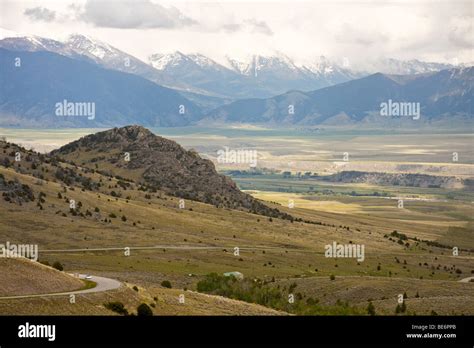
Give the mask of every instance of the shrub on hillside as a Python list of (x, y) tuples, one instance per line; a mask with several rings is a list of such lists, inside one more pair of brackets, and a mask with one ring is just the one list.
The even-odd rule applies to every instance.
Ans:
[(197, 283), (197, 291), (222, 296), (242, 301), (259, 304), (268, 307), (293, 313), (300, 315), (335, 315), (364, 314), (363, 310), (352, 307), (347, 303), (340, 302), (333, 306), (322, 306), (318, 305), (318, 301), (314, 299), (303, 301), (303, 295), (299, 293), (295, 295), (296, 302), (290, 304), (288, 301), (289, 292), (283, 292), (279, 287), (269, 286), (270, 283), (259, 279), (246, 278), (242, 280), (238, 280), (232, 276), (222, 276), (216, 273), (211, 273)]
[(367, 309), (368, 314), (372, 316), (373, 316), (377, 313), (375, 313), (375, 308), (372, 302), (369, 302)]
[(140, 316), (153, 316), (153, 313), (151, 309), (147, 304), (143, 303), (137, 307), (137, 315)]
[(128, 312), (123, 303), (116, 301), (118, 302), (109, 302), (104, 304), (105, 308), (122, 315), (128, 315)]
[(60, 271), (63, 271), (64, 269), (63, 265), (58, 261), (54, 262), (52, 267)]
[(171, 281), (165, 280), (161, 282), (161, 286), (167, 288), (172, 288), (172, 286), (170, 282)]

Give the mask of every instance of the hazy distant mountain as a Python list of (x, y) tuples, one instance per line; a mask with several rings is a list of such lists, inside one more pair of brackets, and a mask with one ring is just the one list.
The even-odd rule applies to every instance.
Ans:
[(313, 74), (321, 79), (325, 79), (328, 85), (332, 85), (348, 81), (354, 79), (362, 77), (368, 74), (364, 72), (354, 71), (350, 70), (349, 67), (344, 67), (342, 63), (342, 65), (334, 62), (324, 56), (319, 57), (314, 59), (308, 63), (304, 64), (302, 68), (309, 70)]
[(435, 72), (452, 68), (456, 67), (454, 65), (448, 64), (427, 62), (423, 62), (418, 60), (413, 60), (405, 61), (394, 59), (389, 58), (385, 59), (381, 59), (374, 62), (370, 68), (370, 72), (380, 72), (385, 74), (402, 75), (408, 75)]
[(122, 51), (102, 41), (85, 36), (75, 34), (77, 35), (71, 35), (64, 44), (73, 51), (79, 54), (86, 56), (98, 64), (109, 69), (112, 69), (135, 74), (146, 78), (155, 82), (159, 82), (159, 74), (151, 67), (147, 64), (129, 54)]
[(291, 59), (279, 53), (273, 56), (252, 56), (247, 60), (241, 61), (228, 57), (226, 62), (222, 64), (200, 54), (190, 54), (186, 55), (180, 52), (169, 54), (155, 54), (149, 57), (150, 64), (164, 75), (167, 81), (177, 80), (192, 86), (201, 91), (208, 91), (210, 94), (228, 98), (267, 97), (294, 89), (303, 90), (312, 90), (352, 79), (361, 76), (360, 73), (354, 73), (331, 64), (327, 60), (325, 69), (316, 69), (315, 65), (312, 71), (309, 67), (296, 65)]
[(33, 52), (40, 51), (48, 51), (76, 59), (80, 59), (95, 63), (107, 68), (135, 74), (142, 76), (146, 75), (148, 79), (153, 80), (157, 79), (158, 72), (147, 64), (132, 56), (99, 40), (93, 39), (83, 35), (70, 35), (65, 42), (34, 36), (24, 36), (0, 39), (0, 47), (10, 50), (17, 51), (29, 51)]
[(273, 56), (265, 56), (253, 55), (246, 60), (240, 61), (227, 57), (229, 64), (234, 70), (243, 75), (257, 77), (263, 73), (272, 73), (277, 74), (283, 77), (287, 74), (296, 74), (301, 73), (295, 63), (289, 58), (282, 54), (278, 54)]
[[(8, 36), (0, 41), (0, 47), (10, 50), (17, 51), (48, 51), (76, 59), (93, 62), (105, 68), (135, 74), (164, 86), (171, 87), (178, 90), (208, 94), (208, 91), (201, 91), (176, 79), (167, 77), (158, 70), (135, 57), (99, 40), (82, 35), (77, 34), (69, 36), (65, 42), (33, 36), (23, 36), (9, 32), (3, 35)], [(226, 103), (215, 98), (213, 106), (218, 106)], [(202, 104), (207, 106), (207, 101), (205, 97)], [(195, 95), (197, 101), (199, 95)]]
[(263, 98), (283, 93), (291, 90), (310, 91), (360, 78), (376, 72), (390, 74), (409, 75), (433, 72), (454, 67), (448, 64), (422, 62), (417, 60), (403, 61), (392, 59), (376, 60), (366, 71), (352, 69), (322, 56), (316, 58), (305, 63), (298, 64), (283, 54), (279, 53), (269, 56), (254, 55), (242, 60), (227, 57), (225, 62), (221, 64), (209, 58), (199, 54), (184, 54), (180, 52), (175, 52), (171, 54), (155, 54), (149, 57), (150, 64), (162, 73), (162, 78), (172, 84), (174, 80), (179, 81), (200, 91), (206, 91), (213, 95), (222, 97), (237, 98), (252, 97)]
[(208, 111), (229, 102), (228, 100), (215, 97), (207, 90), (186, 83), (186, 79), (181, 79), (180, 76), (169, 76), (163, 73), (162, 69), (157, 69), (152, 65), (146, 63), (104, 42), (82, 35), (71, 35), (66, 42), (65, 45), (73, 51), (78, 54), (88, 57), (96, 63), (107, 68), (135, 74), (159, 84), (176, 90), (187, 98), (189, 97), (204, 110)]
[(211, 59), (199, 54), (186, 55), (178, 51), (171, 54), (154, 54), (149, 57), (150, 64), (159, 71), (163, 71), (167, 70), (176, 69), (176, 73), (182, 72), (182, 69), (188, 65), (199, 67), (203, 69), (216, 70), (227, 70)]
[(7, 36), (0, 41), (0, 47), (14, 51), (48, 51), (76, 59), (92, 62), (106, 68), (120, 71), (135, 74), (157, 83), (163, 86), (175, 89), (180, 92), (183, 96), (191, 98), (202, 110), (208, 111), (231, 101), (228, 97), (223, 99), (213, 96), (217, 93), (213, 93), (186, 84), (172, 75), (168, 75), (148, 64), (104, 42), (82, 35), (72, 35), (64, 42), (33, 36), (24, 36), (8, 31), (0, 31), (0, 38)]
[[(430, 118), (448, 113), (466, 115), (470, 100), (460, 97), (459, 93), (471, 93), (472, 85), (453, 86), (454, 79), (436, 79), (437, 71), (451, 65), (389, 59), (379, 60), (370, 68), (393, 72), (403, 72), (405, 75), (378, 74), (357, 80), (363, 73), (354, 71), (325, 57), (321, 56), (303, 64), (298, 64), (281, 53), (270, 56), (253, 56), (243, 61), (229, 58), (222, 64), (200, 54), (184, 54), (180, 52), (151, 55), (148, 64), (104, 42), (81, 35), (73, 35), (63, 42), (32, 36), (12, 35), (0, 41), (0, 46), (12, 52), (36, 52), (47, 51), (71, 58), (75, 61), (124, 72), (139, 76), (164, 86), (176, 88), (179, 92), (151, 84), (145, 85), (143, 79), (134, 80), (140, 87), (132, 91), (128, 85), (113, 86), (110, 79), (102, 82), (97, 79), (97, 70), (85, 69), (79, 80), (89, 79), (88, 83), (99, 89), (104, 95), (100, 102), (107, 112), (92, 123), (96, 125), (118, 125), (131, 123), (129, 117), (144, 125), (182, 125), (197, 121), (206, 113), (206, 122), (224, 121), (260, 123), (317, 124), (321, 123), (348, 124), (361, 121), (370, 122), (368, 116), (373, 117), (380, 106), (380, 100), (399, 98), (411, 98), (422, 103), (422, 111)], [(49, 63), (52, 58), (39, 55), (31, 55), (33, 61), (42, 56), (50, 73), (37, 66), (38, 71), (33, 71), (31, 64), (13, 71), (11, 64), (2, 78), (9, 85), (8, 72), (13, 80), (28, 69), (31, 77), (24, 81), (14, 80), (11, 86), (4, 87), (5, 92), (10, 92), (12, 99), (7, 102), (6, 95), (2, 96), (6, 102), (0, 107), (3, 114), (2, 125), (24, 124), (28, 122), (57, 125), (65, 123), (74, 126), (92, 124), (81, 119), (63, 119), (58, 123), (52, 120), (50, 103), (60, 95), (68, 95), (71, 100), (76, 92), (81, 98), (87, 88), (63, 79), (72, 78), (65, 69), (56, 71)], [(150, 93), (169, 93), (172, 97), (159, 104), (141, 92), (144, 87)], [(189, 105), (185, 116), (172, 117), (178, 105)], [(43, 76), (46, 82), (56, 83), (62, 81), (66, 86), (60, 94), (61, 84), (41, 86), (39, 76)], [(124, 90), (128, 87), (131, 92), (127, 98), (121, 98), (118, 94), (111, 95), (112, 91)], [(20, 94), (21, 88), (30, 88), (31, 95)], [(295, 106), (295, 114), (290, 114), (287, 110), (290, 104)], [(60, 60), (61, 64), (67, 65), (76, 63)], [(87, 100), (95, 100), (94, 96), (88, 93)], [(459, 68), (463, 76), (468, 70)], [(137, 110), (144, 110), (143, 114), (136, 114)], [(244, 99), (232, 104), (235, 99)], [(259, 100), (250, 98), (270, 98)], [(116, 116), (110, 115), (113, 109)]]
[[(0, 48), (0, 61), (2, 67), (0, 77), (1, 88), (0, 99), (0, 125), (6, 126), (59, 127), (89, 127), (125, 125), (132, 122), (150, 126), (174, 126), (185, 125), (199, 117), (202, 112), (196, 105), (173, 90), (158, 85), (139, 76), (102, 68), (95, 64), (62, 56), (54, 53), (43, 51), (37, 52), (11, 51)], [(58, 104), (64, 101), (74, 103), (89, 103), (87, 104), (74, 104), (71, 112), (66, 111), (58, 116)], [(86, 105), (94, 108), (95, 115), (91, 118), (87, 110), (82, 108)], [(14, 60), (21, 57), (21, 66), (16, 66)], [(68, 110), (71, 105), (66, 103)]]
[(243, 75), (252, 77), (257, 80), (270, 86), (279, 85), (286, 82), (287, 90), (297, 89), (298, 90), (312, 90), (347, 81), (362, 76), (362, 73), (356, 73), (342, 67), (323, 56), (314, 59), (306, 64), (297, 64), (288, 57), (280, 53), (270, 56), (262, 56), (256, 55), (252, 56), (246, 60), (237, 60), (227, 57), (228, 64), (235, 71)]
[(0, 47), (13, 51), (27, 51), (31, 52), (44, 51), (48, 51), (63, 55), (71, 58), (83, 60), (87, 61), (91, 61), (87, 56), (80, 53), (70, 47), (66, 44), (62, 42), (50, 39), (34, 36), (21, 36), (19, 37), (8, 37), (0, 40)]
[(180, 52), (175, 52), (171, 54), (154, 54), (149, 57), (150, 65), (160, 72), (161, 78), (166, 81), (178, 81), (193, 88), (188, 90), (189, 92), (200, 91), (213, 96), (237, 98), (242, 95), (247, 96), (254, 87), (249, 85), (252, 81), (248, 81), (243, 77), (229, 69), (202, 55), (196, 54), (186, 55)]
[[(198, 95), (236, 99), (254, 96), (259, 97), (268, 97), (294, 89), (310, 90), (331, 84), (326, 81), (320, 82), (313, 76), (300, 72), (296, 75), (291, 73), (299, 70), (288, 69), (286, 64), (264, 67), (262, 57), (260, 65), (262, 74), (258, 76), (249, 75), (224, 66), (203, 55), (195, 54), (186, 55), (180, 52), (169, 54), (155, 54), (150, 56), (148, 64), (104, 42), (82, 35), (72, 35), (64, 42), (33, 36), (6, 38), (0, 41), (0, 46), (9, 50), (32, 51), (49, 51), (73, 58), (93, 62), (105, 68), (117, 70), (138, 75), (164, 86), (172, 88), (195, 95), (196, 101), (205, 106), (209, 100), (200, 100)], [(226, 103), (215, 98), (212, 105), (217, 106)], [(279, 61), (280, 59), (267, 59), (266, 61)]]
[[(388, 103), (390, 99), (395, 102), (409, 102), (420, 103), (421, 122), (430, 122), (453, 117), (463, 117), (473, 121), (474, 89), (474, 67), (445, 70), (434, 73), (414, 75), (386, 75), (378, 73), (367, 77), (310, 92), (292, 91), (269, 99), (252, 99), (240, 100), (212, 111), (201, 123), (218, 122), (235, 123), (259, 123), (279, 125), (284, 124), (331, 124), (335, 125), (382, 122), (401, 118), (380, 116), (381, 112), (381, 103)], [(404, 119), (413, 119), (408, 116)]]
[(200, 54), (185, 54), (178, 52), (167, 54), (156, 53), (150, 56), (147, 63), (102, 41), (82, 35), (72, 35), (64, 42), (33, 36), (23, 36), (10, 32), (0, 32), (0, 37), (7, 37), (0, 41), (0, 46), (9, 50), (36, 51), (46, 50), (72, 58), (93, 62), (103, 67), (135, 74), (167, 87), (181, 91), (186, 96), (193, 96), (195, 102), (206, 110), (226, 104), (229, 100), (254, 97), (266, 98), (292, 90), (310, 91), (344, 82), (378, 72), (393, 74), (416, 74), (437, 71), (451, 67), (447, 64), (427, 63), (415, 60), (403, 61), (392, 59), (385, 59), (374, 62), (364, 71), (355, 70), (322, 56), (313, 59), (305, 63), (298, 64), (283, 54), (278, 52), (269, 56), (254, 55), (242, 60), (229, 57), (221, 63)]

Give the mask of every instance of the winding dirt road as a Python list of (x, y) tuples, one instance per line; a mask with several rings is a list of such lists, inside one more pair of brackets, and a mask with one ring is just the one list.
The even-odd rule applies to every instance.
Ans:
[[(72, 294), (82, 294), (102, 292), (113, 290), (120, 288), (123, 284), (118, 281), (113, 279), (103, 277), (95, 276), (91, 276), (89, 280), (96, 283), (95, 287), (87, 289), (65, 292), (27, 295), (11, 296), (0, 297), (0, 300), (16, 299), (27, 298), (41, 297), (64, 296), (68, 296)], [(80, 274), (79, 277), (81, 279), (86, 279), (86, 275)]]

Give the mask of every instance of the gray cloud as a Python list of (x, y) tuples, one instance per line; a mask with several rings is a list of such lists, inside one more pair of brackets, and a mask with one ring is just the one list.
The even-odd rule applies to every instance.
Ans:
[(252, 32), (257, 33), (259, 33), (267, 35), (273, 35), (273, 32), (265, 21), (258, 21), (255, 19), (250, 19), (245, 21), (246, 24), (251, 28)]
[(334, 36), (336, 42), (343, 44), (356, 44), (364, 47), (379, 45), (384, 42), (388, 42), (390, 39), (390, 37), (381, 31), (370, 31), (370, 29), (364, 29), (358, 28), (352, 24), (344, 23), (341, 27), (339, 31)]
[(46, 8), (40, 7), (37, 7), (33, 8), (29, 8), (24, 11), (24, 15), (35, 21), (39, 21), (50, 22), (54, 20), (56, 16), (56, 13)]
[(451, 29), (448, 36), (450, 42), (457, 47), (461, 48), (474, 49), (474, 44), (473, 42), (474, 38), (474, 29), (471, 21), (466, 22), (462, 23), (459, 20), (459, 25)]
[(195, 24), (197, 23), (190, 18), (183, 15), (177, 8), (173, 7), (167, 8), (158, 4), (153, 3), (148, 0), (123, 0), (115, 2), (111, 5), (110, 2), (102, 0), (88, 0), (81, 12), (77, 17), (81, 20), (92, 24), (98, 27), (115, 28), (122, 28), (126, 29), (133, 28), (139, 28), (143, 29), (152, 28), (177, 28)]
[(222, 30), (229, 32), (236, 32), (246, 30), (252, 33), (256, 33), (273, 36), (273, 32), (266, 22), (262, 21), (258, 21), (255, 19), (247, 19), (242, 22), (242, 24), (234, 23), (226, 24), (222, 26)]
[(231, 23), (233, 24), (226, 24), (222, 26), (222, 28), (224, 31), (231, 32), (236, 32), (240, 30), (242, 30), (242, 25), (235, 23)]
[[(65, 3), (56, 0), (20, 1), (7, 0), (0, 13), (3, 28), (49, 37), (56, 37), (77, 32), (83, 33), (110, 43), (143, 59), (156, 52), (155, 42), (159, 42), (160, 50), (168, 52), (179, 50), (185, 52), (198, 52), (224, 62), (226, 54), (241, 57), (256, 53), (265, 55), (278, 50), (301, 62), (311, 61), (316, 56), (323, 55), (336, 58), (349, 57), (352, 65), (363, 64), (368, 60), (387, 57), (447, 62), (455, 58), (462, 62), (472, 62), (474, 10), (471, 0), (445, 0), (433, 2), (422, 0), (398, 1), (300, 1), (297, 6), (287, 1), (277, 1), (270, 3), (266, 1), (176, 1), (176, 5), (168, 0), (72, 0)], [(108, 28), (138, 28), (135, 30), (108, 30)], [(167, 27), (171, 30), (158, 30)]]

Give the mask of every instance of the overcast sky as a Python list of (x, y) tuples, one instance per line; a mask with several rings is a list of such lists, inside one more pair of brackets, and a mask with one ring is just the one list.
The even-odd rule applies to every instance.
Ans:
[(351, 63), (356, 64), (378, 57), (388, 57), (443, 62), (474, 62), (473, 49), (474, 34), (473, 23), (474, 1), (449, 0), (437, 1), (408, 0), (404, 1), (299, 1), (295, 0), (265, 1), (216, 1), (94, 0), (69, 1), (65, 0), (42, 1), (0, 0), (0, 27), (17, 32), (61, 39), (72, 33), (81, 33), (107, 42), (144, 60), (151, 54), (161, 52), (166, 53), (177, 50), (187, 53), (199, 52), (220, 61), (226, 55), (242, 58), (250, 54), (270, 54), (278, 50), (299, 62), (321, 55), (339, 59), (348, 58)]

